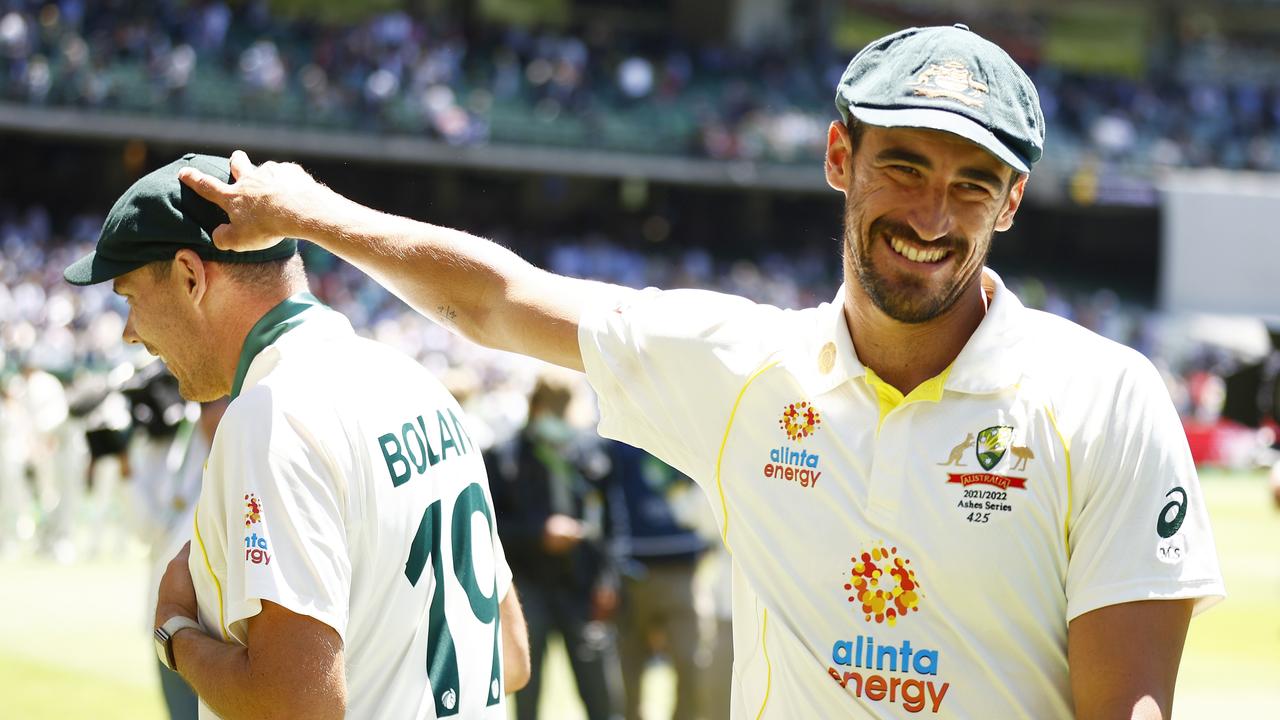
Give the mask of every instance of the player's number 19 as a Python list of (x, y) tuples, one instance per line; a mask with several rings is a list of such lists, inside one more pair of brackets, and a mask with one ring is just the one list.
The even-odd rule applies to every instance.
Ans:
[[(436, 717), (441, 718), (456, 715), (460, 707), (460, 685), (456, 647), (446, 618), (444, 570), (440, 553), (442, 528), (441, 517), (442, 500), (437, 500), (426, 508), (411, 546), (404, 574), (415, 587), (429, 559), (434, 577), (434, 590), (429, 610), (426, 668), (436, 707)], [(455, 502), (452, 514), (452, 561), (454, 574), (467, 596), (471, 610), (479, 621), (493, 626), (493, 645), (491, 675), (488, 690), (487, 706), (497, 705), (501, 696), (501, 668), (499, 652), (500, 628), (496, 587), (492, 580), (487, 594), (479, 586), (471, 545), (471, 520), (474, 513), (480, 513), (485, 517), (490, 535), (493, 530), (493, 517), (480, 484), (473, 483), (460, 493)]]

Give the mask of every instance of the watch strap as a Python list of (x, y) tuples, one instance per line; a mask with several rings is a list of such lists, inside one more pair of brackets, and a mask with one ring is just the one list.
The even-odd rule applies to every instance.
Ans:
[(158, 656), (161, 662), (170, 670), (177, 672), (173, 648), (173, 636), (181, 630), (189, 628), (201, 630), (202, 626), (196, 621), (184, 616), (173, 616), (154, 630), (154, 637)]

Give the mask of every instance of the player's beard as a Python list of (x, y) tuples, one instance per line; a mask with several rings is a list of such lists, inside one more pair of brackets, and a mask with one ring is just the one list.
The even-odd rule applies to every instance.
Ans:
[[(956, 234), (950, 234), (926, 244), (909, 225), (883, 216), (871, 222), (866, 233), (862, 234), (862, 209), (857, 201), (848, 196), (845, 203), (844, 226), (844, 246), (846, 277), (853, 276), (876, 307), (887, 316), (902, 323), (917, 324), (932, 320), (950, 309), (977, 280), (986, 261), (994, 229), (988, 229), (985, 238), (977, 242)], [(908, 273), (894, 273), (892, 277), (876, 264), (873, 251), (876, 243), (881, 243), (886, 235), (920, 246), (950, 250), (949, 255), (942, 261), (955, 266), (954, 272), (939, 283)]]

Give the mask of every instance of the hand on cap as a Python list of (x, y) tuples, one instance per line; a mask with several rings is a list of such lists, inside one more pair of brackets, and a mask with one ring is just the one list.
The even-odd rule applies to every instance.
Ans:
[(324, 207), (326, 189), (297, 164), (269, 162), (254, 166), (245, 152), (237, 150), (230, 156), (230, 171), (235, 183), (227, 183), (191, 167), (183, 168), (179, 174), (179, 179), (202, 197), (216, 204), (227, 213), (231, 223), (218, 226), (211, 237), (219, 249), (245, 252), (269, 248), (285, 237), (300, 237), (304, 234), (300, 222)]

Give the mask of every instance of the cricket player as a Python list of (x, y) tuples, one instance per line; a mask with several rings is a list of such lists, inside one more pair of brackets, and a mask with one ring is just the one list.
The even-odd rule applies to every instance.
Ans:
[(1010, 228), (1045, 140), (1043, 117), (1032, 81), (1003, 50), (961, 26), (907, 29), (874, 41), (852, 59), (839, 83), (825, 157), (825, 179), (844, 196), (843, 286), (830, 304), (793, 312), (711, 292), (625, 289), (548, 274), (490, 243), (461, 232), (383, 215), (338, 196), (292, 165), (253, 166), (243, 154), (233, 155), (234, 186), (191, 172), (184, 181), (229, 212), (231, 223), (214, 231), (217, 245), (251, 251), (293, 234), (312, 239), (364, 269), (423, 312), (478, 342), (584, 370), (599, 396), (602, 434), (642, 447), (695, 479), (708, 494), (732, 559), (735, 649), (732, 718), (942, 717), (966, 718), (1168, 718), (1188, 620), (1224, 593), (1205, 507), (1181, 425), (1157, 372), (1141, 355), (1056, 317), (1025, 308), (985, 263), (995, 233)]
[(229, 181), (227, 159), (188, 154), (139, 180), (117, 202), (106, 219), (96, 250), (67, 268), (65, 278), (78, 286), (109, 281), (131, 306), (123, 337), (161, 356), (177, 379), (184, 398), (205, 402), (229, 395), (232, 399), (214, 437), (187, 549), (172, 560), (161, 581), (155, 619), (157, 653), (198, 692), (201, 718), (506, 718), (505, 695), (526, 683), (529, 661), (523, 620), (495, 525), (484, 466), (462, 410), (436, 379), (408, 357), (355, 335), (348, 320), (311, 296), (294, 239), (251, 253), (222, 252), (212, 245), (209, 232), (227, 217), (180, 184), (177, 173), (187, 167)]

